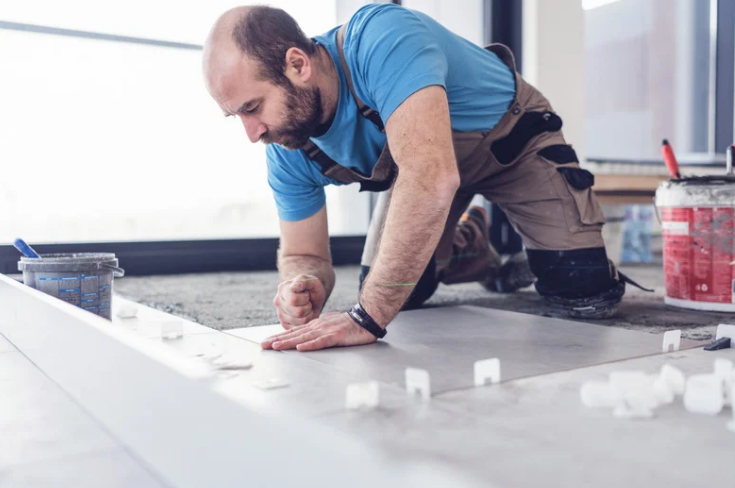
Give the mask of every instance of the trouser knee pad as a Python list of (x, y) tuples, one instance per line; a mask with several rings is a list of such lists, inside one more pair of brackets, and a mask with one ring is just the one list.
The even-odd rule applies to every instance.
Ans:
[(538, 279), (535, 285), (539, 294), (543, 296), (553, 296), (570, 299), (586, 298), (605, 292), (618, 285), (618, 280), (615, 274), (614, 269), (608, 260), (604, 247), (561, 251), (527, 250), (530, 267), (533, 273)]

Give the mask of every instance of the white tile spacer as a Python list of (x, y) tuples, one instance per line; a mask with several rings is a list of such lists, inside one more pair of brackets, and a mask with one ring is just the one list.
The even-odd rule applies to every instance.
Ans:
[(725, 337), (729, 337), (731, 340), (731, 348), (735, 348), (735, 325), (723, 324), (719, 324), (717, 329), (716, 334), (715, 340)]
[(210, 362), (220, 370), (246, 370), (251, 368), (253, 364), (251, 360), (245, 357), (239, 357), (234, 354), (225, 354), (215, 358)]
[(668, 364), (664, 364), (661, 369), (660, 374), (660, 379), (666, 382), (675, 395), (683, 395), (685, 390), (686, 380), (686, 376), (680, 369)]
[(672, 330), (664, 333), (663, 339), (662, 352), (667, 353), (669, 352), (671, 347), (673, 351), (678, 351), (680, 348), (681, 334), (681, 330)]
[(648, 392), (642, 389), (635, 392), (629, 392), (625, 393), (613, 411), (613, 416), (617, 418), (626, 419), (648, 419), (653, 418), (654, 414), (653, 410), (655, 407), (655, 399), (652, 392)]
[(724, 406), (724, 390), (722, 382), (718, 377), (713, 374), (691, 375), (687, 381), (686, 388), (683, 400), (685, 409), (690, 412), (708, 415), (716, 415), (720, 413)]
[(735, 365), (731, 360), (724, 358), (715, 358), (714, 363), (714, 374), (720, 378), (724, 382), (728, 382), (733, 372)]
[(379, 404), (379, 383), (376, 381), (369, 381), (371, 382), (356, 383), (348, 385), (346, 389), (346, 408), (352, 410), (357, 410), (362, 408), (369, 409), (376, 408)]
[(613, 410), (613, 416), (617, 418), (626, 419), (648, 419), (653, 418), (654, 414), (652, 409), (640, 406), (629, 406), (623, 402)]
[(482, 360), (474, 362), (474, 383), (476, 387), (484, 386), (486, 384), (486, 380), (490, 380), (491, 384), (499, 383), (501, 378), (500, 371), (500, 360), (497, 358), (492, 358), (490, 359)]
[(289, 382), (285, 378), (277, 377), (265, 377), (251, 380), (251, 385), (259, 389), (264, 390), (268, 390), (285, 387), (289, 386)]
[(431, 396), (430, 381), (430, 376), (427, 370), (412, 368), (406, 368), (405, 372), (406, 386), (407, 392), (410, 394), (414, 394), (418, 393), (424, 401), (429, 401)]
[(657, 401), (658, 406), (670, 404), (674, 402), (676, 395), (673, 389), (666, 379), (658, 375), (653, 375), (652, 391)]
[(168, 320), (160, 323), (161, 331), (161, 335), (162, 339), (175, 339), (183, 337), (183, 322), (180, 320)]
[(732, 388), (735, 377), (735, 364), (731, 360), (724, 358), (716, 358), (714, 361), (714, 375), (718, 377), (722, 382), (724, 391), (725, 405), (730, 407), (733, 403), (733, 393)]
[(125, 303), (116, 308), (116, 311), (115, 315), (122, 319), (129, 319), (137, 317), (138, 310), (137, 306), (130, 303)]

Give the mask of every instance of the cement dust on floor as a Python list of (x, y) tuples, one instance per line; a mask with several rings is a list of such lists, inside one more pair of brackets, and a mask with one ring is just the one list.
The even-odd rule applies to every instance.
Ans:
[[(277, 319), (272, 301), (280, 280), (276, 272), (234, 272), (124, 278), (115, 281), (116, 292), (127, 298), (220, 330), (277, 323)], [(684, 337), (696, 340), (710, 340), (718, 323), (732, 323), (735, 318), (732, 314), (685, 310), (667, 306), (663, 303), (664, 287), (663, 272), (660, 265), (621, 267), (621, 271), (643, 286), (655, 289), (654, 293), (644, 292), (629, 285), (616, 317), (593, 322), (598, 324), (659, 334), (666, 330), (682, 329)], [(465, 304), (544, 316), (553, 316), (550, 309), (532, 287), (509, 294), (490, 293), (476, 283), (446, 286), (441, 285), (426, 307), (436, 307)], [(359, 266), (336, 267), (337, 283), (325, 311), (346, 311), (357, 299)]]

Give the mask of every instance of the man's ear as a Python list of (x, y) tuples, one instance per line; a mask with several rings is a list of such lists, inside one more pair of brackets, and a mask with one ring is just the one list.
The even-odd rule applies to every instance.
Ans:
[(290, 79), (292, 83), (303, 84), (309, 81), (313, 74), (313, 63), (307, 54), (299, 48), (293, 47), (288, 49), (285, 56), (285, 75)]

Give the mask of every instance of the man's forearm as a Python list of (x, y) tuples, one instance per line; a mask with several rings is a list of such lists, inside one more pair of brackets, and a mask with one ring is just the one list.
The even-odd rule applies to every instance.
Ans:
[(427, 172), (422, 175), (400, 175), (396, 181), (378, 251), (360, 297), (360, 303), (378, 324), (384, 327), (393, 319), (410, 295), (428, 263), (441, 237), (458, 184), (458, 175), (433, 174)]
[(282, 281), (290, 280), (301, 274), (309, 275), (317, 277), (322, 283), (326, 291), (325, 304), (328, 299), (334, 287), (335, 281), (335, 272), (330, 262), (315, 256), (303, 255), (296, 255), (284, 256), (279, 250), (278, 261), (278, 267), (280, 275)]

